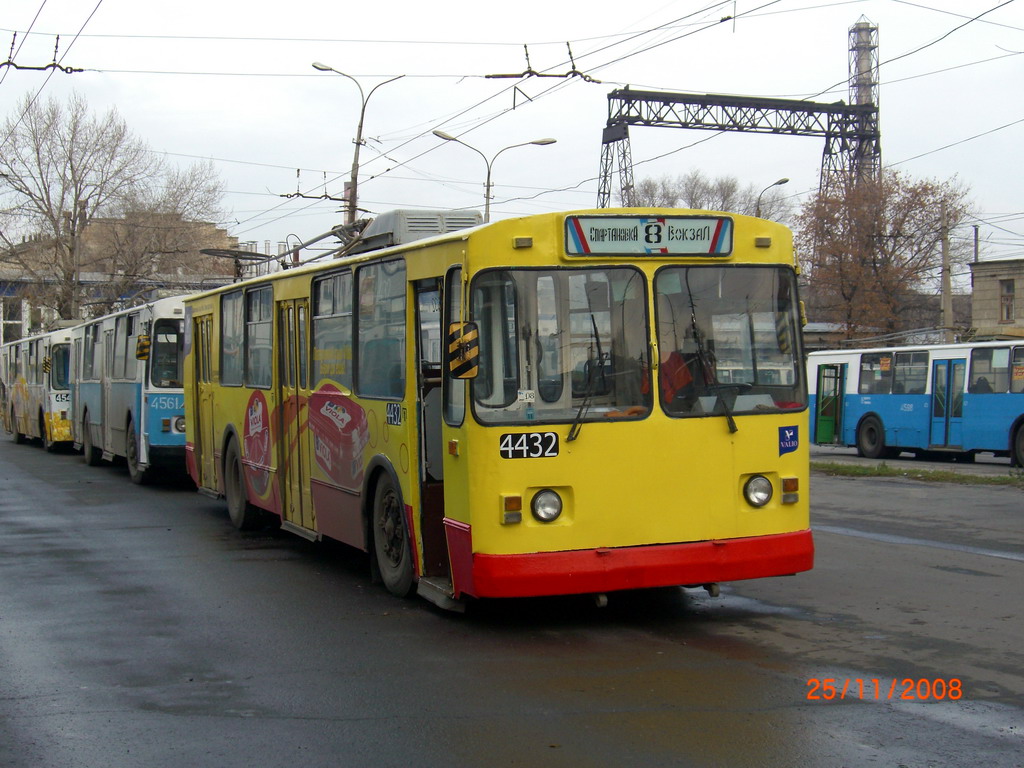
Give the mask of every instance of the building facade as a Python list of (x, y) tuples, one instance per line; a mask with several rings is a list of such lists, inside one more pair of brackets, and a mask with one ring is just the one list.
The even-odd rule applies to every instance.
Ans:
[[(238, 240), (212, 223), (184, 221), (179, 215), (147, 213), (121, 218), (98, 218), (87, 222), (78, 238), (73, 258), (55, 240), (39, 236), (28, 238), (0, 255), (0, 313), (3, 343), (156, 298), (193, 292), (230, 282), (234, 275), (234, 262), (202, 253), (204, 249), (236, 249)], [(73, 311), (68, 312), (65, 296), (73, 295)]]
[(978, 261), (970, 264), (972, 277), (972, 323), (975, 338), (1011, 338), (1024, 337), (1024, 259), (1002, 259), (991, 261)]

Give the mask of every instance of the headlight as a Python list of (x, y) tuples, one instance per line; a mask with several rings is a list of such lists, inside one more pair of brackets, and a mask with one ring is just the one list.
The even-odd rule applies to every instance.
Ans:
[(559, 495), (555, 491), (548, 489), (544, 489), (535, 494), (531, 502), (532, 515), (539, 521), (544, 522), (551, 522), (557, 519), (560, 515), (562, 511), (562, 501)]
[(744, 487), (744, 495), (748, 503), (755, 507), (762, 507), (771, 500), (773, 493), (773, 488), (769, 479), (762, 475), (753, 475), (746, 483)]
[(174, 420), (174, 430), (179, 433), (184, 433), (186, 430), (185, 416), (177, 416)]

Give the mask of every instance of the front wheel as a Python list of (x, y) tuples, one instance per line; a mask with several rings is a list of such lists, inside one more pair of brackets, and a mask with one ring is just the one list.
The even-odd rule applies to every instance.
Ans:
[(25, 435), (18, 431), (16, 422), (14, 409), (12, 407), (10, 414), (10, 429), (9, 433), (13, 442), (16, 444), (21, 444), (25, 442)]
[(372, 524), (374, 549), (381, 578), (389, 592), (398, 597), (405, 597), (410, 593), (413, 583), (413, 569), (409, 536), (400, 492), (392, 478), (385, 473), (377, 484), (374, 502)]
[(41, 412), (39, 415), (39, 427), (42, 445), (46, 452), (53, 453), (57, 448), (57, 443), (50, 438), (44, 416)]
[(858, 456), (874, 459), (893, 456), (893, 451), (885, 447), (885, 433), (882, 424), (876, 416), (868, 416), (859, 425), (857, 433), (857, 446)]
[(149, 475), (146, 469), (141, 468), (139, 464), (139, 449), (138, 438), (135, 431), (133, 422), (129, 420), (127, 428), (126, 451), (126, 461), (128, 468), (131, 481), (136, 484), (144, 484), (148, 481)]
[(89, 466), (99, 466), (102, 461), (102, 450), (93, 446), (88, 416), (87, 414), (82, 423), (82, 435), (83, 455), (85, 463)]
[(260, 520), (259, 510), (249, 503), (247, 498), (243, 467), (237, 441), (233, 439), (229, 444), (224, 460), (224, 477), (225, 493), (230, 520), (235, 527), (240, 530), (251, 530), (257, 527)]

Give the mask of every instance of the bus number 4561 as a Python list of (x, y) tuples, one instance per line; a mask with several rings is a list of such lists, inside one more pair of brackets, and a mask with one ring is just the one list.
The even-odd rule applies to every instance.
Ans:
[(499, 447), (500, 455), (505, 459), (555, 457), (559, 455), (559, 441), (557, 433), (551, 432), (532, 432), (530, 433), (507, 433), (501, 435)]

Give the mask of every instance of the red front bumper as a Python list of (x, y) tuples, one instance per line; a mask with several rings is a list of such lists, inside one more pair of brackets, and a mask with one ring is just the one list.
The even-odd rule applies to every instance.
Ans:
[(463, 593), (478, 597), (520, 597), (594, 593), (677, 585), (695, 585), (792, 574), (813, 568), (814, 548), (811, 530), (754, 537), (689, 543), (510, 555), (492, 555), (472, 553), (470, 527), (446, 520), (454, 586), (456, 597)]

